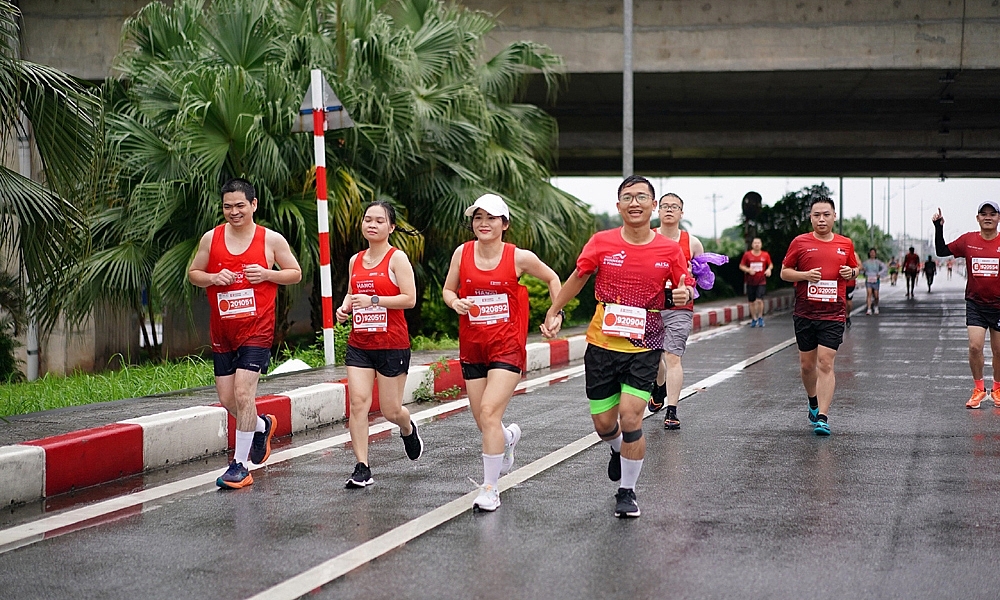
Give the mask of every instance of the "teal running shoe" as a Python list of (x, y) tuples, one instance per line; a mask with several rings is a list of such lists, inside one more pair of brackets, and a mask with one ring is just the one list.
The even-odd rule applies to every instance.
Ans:
[(814, 409), (810, 407), (808, 410), (808, 416), (810, 425), (814, 425), (818, 421), (818, 417), (819, 413), (818, 408)]
[(827, 436), (831, 435), (831, 431), (828, 423), (822, 420), (818, 420), (814, 425), (814, 430), (815, 435), (820, 436)]

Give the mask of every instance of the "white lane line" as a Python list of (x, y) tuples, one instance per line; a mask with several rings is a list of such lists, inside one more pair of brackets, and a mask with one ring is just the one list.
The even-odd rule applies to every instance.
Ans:
[[(119, 512), (123, 518), (136, 513), (134, 507), (205, 486), (212, 486), (220, 473), (216, 470), (127, 495), (110, 499), (0, 531), (0, 554), (50, 537), (59, 530), (74, 531), (108, 522), (109, 516)], [(272, 465), (345, 444), (351, 440), (348, 432), (297, 447), (275, 452), (270, 457), (267, 464)], [(572, 378), (583, 374), (583, 366), (579, 365), (521, 382), (516, 389), (528, 391), (540, 386), (551, 384), (553, 380)], [(468, 408), (468, 399), (459, 399), (413, 414), (412, 418), (420, 426), (442, 415)], [(387, 432), (397, 431), (398, 427), (389, 421), (370, 426), (369, 435), (374, 436)], [(262, 467), (252, 464), (249, 469), (254, 470)]]
[[(418, 517), (285, 581), (252, 596), (247, 600), (292, 600), (303, 596), (429, 531), (470, 510), (478, 492), (474, 490), (463, 496)], [(502, 492), (537, 475), (600, 442), (596, 433), (591, 433), (499, 479), (498, 488)], [(739, 362), (687, 388), (688, 396), (697, 392), (693, 388), (705, 388), (725, 381), (746, 368), (771, 356), (795, 343), (795, 338), (790, 338), (748, 359)]]

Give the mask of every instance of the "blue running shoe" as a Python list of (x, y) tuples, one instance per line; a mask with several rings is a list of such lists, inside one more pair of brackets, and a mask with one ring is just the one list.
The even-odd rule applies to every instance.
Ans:
[(810, 407), (808, 410), (809, 422), (812, 426), (818, 421), (818, 417), (819, 413), (818, 408), (814, 409)]
[(831, 435), (831, 431), (828, 422), (821, 420), (817, 420), (814, 425), (814, 430), (815, 435), (820, 436), (827, 436)]
[(233, 460), (224, 474), (218, 478), (216, 482), (218, 487), (225, 489), (239, 489), (247, 486), (253, 484), (253, 480), (252, 476), (246, 467), (241, 463)]
[(750, 327), (752, 328), (756, 328), (757, 326), (757, 319), (751, 319)]
[(758, 327), (764, 328), (764, 321), (763, 317), (760, 317), (758, 320)]

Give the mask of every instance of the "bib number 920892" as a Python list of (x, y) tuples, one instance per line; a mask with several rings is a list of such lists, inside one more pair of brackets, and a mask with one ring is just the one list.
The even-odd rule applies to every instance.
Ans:
[(470, 296), (465, 299), (472, 301), (473, 305), (469, 308), (468, 315), (470, 324), (475, 325), (489, 325), (502, 322), (507, 322), (510, 317), (510, 309), (508, 295), (505, 293), (499, 294), (476, 296)]

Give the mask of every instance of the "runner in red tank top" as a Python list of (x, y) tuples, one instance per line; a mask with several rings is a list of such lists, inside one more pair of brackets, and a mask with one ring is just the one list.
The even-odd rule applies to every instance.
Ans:
[[(677, 410), (684, 377), (682, 359), (686, 349), (686, 343), (693, 326), (693, 293), (683, 299), (678, 298), (669, 309), (660, 313), (664, 326), (664, 343), (655, 385), (647, 405), (650, 412), (656, 412), (667, 406), (663, 426), (669, 430), (678, 430), (680, 426)], [(659, 205), (660, 226), (657, 232), (665, 237), (679, 243), (687, 262), (686, 266), (690, 272), (692, 258), (705, 252), (700, 240), (680, 228), (684, 204), (683, 200), (675, 193), (666, 193), (660, 198)]]
[[(244, 179), (233, 179), (222, 187), (223, 210), (226, 223), (204, 234), (188, 272), (190, 283), (206, 289), (211, 309), (210, 325), (216, 386), (220, 402), (236, 419), (236, 446), (233, 460), (226, 472), (216, 481), (219, 487), (231, 489), (244, 487), (254, 482), (247, 466), (250, 461), (263, 465), (270, 453), (270, 441), (277, 423), (273, 415), (257, 416), (255, 401), (259, 376), (267, 371), (275, 323), (274, 303), (277, 286), (295, 284), (301, 280), (301, 270), (286, 240), (278, 233), (255, 224), (252, 217), (258, 206), (255, 188)], [(276, 264), (281, 270), (272, 270)]]
[(858, 262), (853, 243), (849, 238), (833, 233), (836, 214), (833, 200), (823, 197), (814, 200), (809, 211), (813, 232), (799, 235), (792, 241), (783, 260), (780, 276), (783, 280), (795, 283), (796, 297), (793, 314), (794, 327), (799, 353), (801, 378), (809, 401), (809, 422), (817, 436), (830, 436), (828, 414), (833, 398), (835, 385), (834, 362), (845, 331), (847, 282), (858, 277)]
[(493, 511), (500, 505), (497, 483), (500, 475), (511, 470), (514, 460), (514, 449), (521, 435), (520, 429), (515, 423), (505, 427), (502, 422), (503, 414), (526, 366), (526, 341), (528, 322), (528, 297), (526, 288), (519, 283), (520, 276), (525, 272), (547, 283), (552, 299), (561, 288), (558, 275), (533, 253), (503, 242), (504, 232), (509, 228), (510, 214), (506, 204), (498, 195), (484, 194), (467, 211), (476, 239), (457, 248), (453, 255), (442, 293), (444, 302), (459, 315), (460, 359), (472, 413), (482, 434), (484, 480), (473, 506), (474, 510)]
[(362, 223), (362, 232), (370, 247), (352, 256), (349, 262), (350, 281), (349, 292), (336, 312), (337, 321), (344, 324), (350, 317), (353, 326), (348, 341), (346, 361), (350, 406), (349, 428), (356, 461), (354, 471), (344, 486), (348, 488), (363, 488), (373, 482), (368, 457), (369, 417), (376, 378), (378, 382), (380, 410), (387, 419), (398, 426), (408, 458), (415, 461), (422, 453), (423, 443), (402, 401), (410, 360), (410, 341), (404, 310), (415, 306), (416, 294), (413, 270), (406, 254), (389, 245), (389, 235), (397, 230), (395, 209), (385, 201), (374, 201), (366, 209)]

